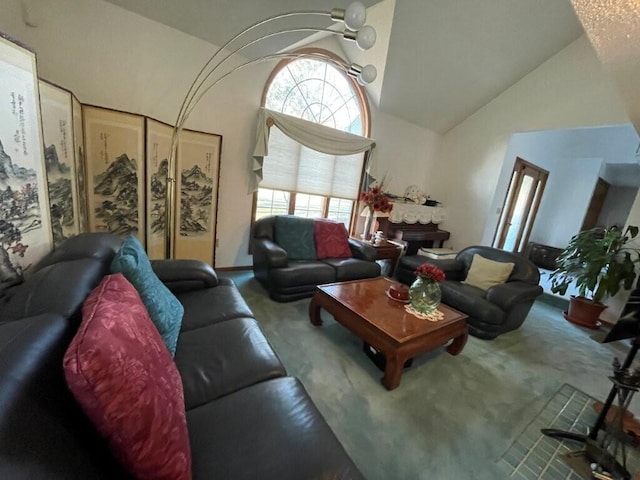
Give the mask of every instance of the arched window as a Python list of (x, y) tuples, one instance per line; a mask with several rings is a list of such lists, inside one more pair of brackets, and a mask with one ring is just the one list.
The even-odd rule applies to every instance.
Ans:
[[(328, 51), (313, 49), (307, 49), (295, 53), (309, 53), (310, 57), (302, 57), (280, 62), (275, 68), (265, 86), (262, 105), (266, 108), (340, 130), (364, 136), (369, 136), (369, 111), (364, 90), (336, 64), (346, 63)], [(325, 217), (343, 222), (349, 229), (354, 205), (353, 200), (313, 195), (302, 192), (275, 190), (259, 188), (256, 199), (255, 219), (268, 215), (283, 214), (293, 214), (305, 217)], [(319, 56), (329, 58), (325, 60)]]

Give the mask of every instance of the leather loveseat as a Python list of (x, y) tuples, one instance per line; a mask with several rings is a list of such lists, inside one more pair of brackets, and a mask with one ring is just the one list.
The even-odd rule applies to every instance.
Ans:
[[(288, 253), (276, 240), (276, 230), (277, 216), (268, 216), (259, 219), (252, 225), (250, 242), (253, 259), (253, 269), (255, 278), (267, 289), (272, 299), (283, 302), (296, 300), (312, 296), (316, 290), (317, 285), (380, 276), (381, 266), (376, 263), (376, 253), (374, 247), (367, 243), (351, 238), (346, 238), (350, 252), (349, 258), (292, 259)], [(294, 216), (279, 216), (293, 220)], [(313, 242), (312, 238), (306, 241)]]
[[(399, 281), (410, 286), (415, 279), (414, 270), (423, 263), (431, 263), (437, 265), (445, 272), (446, 280), (440, 284), (442, 296), (442, 302), (468, 315), (467, 322), (470, 334), (483, 339), (492, 339), (503, 333), (519, 328), (524, 321), (535, 299), (542, 294), (543, 290), (539, 285), (540, 275), (537, 267), (524, 256), (487, 246), (472, 246), (464, 249), (457, 254), (455, 259), (438, 260), (419, 255), (405, 256), (400, 259), (396, 274)], [(514, 264), (513, 269), (505, 282), (483, 289), (464, 282), (472, 264), (473, 258), (476, 254), (491, 261)]]
[[(153, 262), (154, 270), (185, 308), (174, 360), (183, 385), (193, 479), (266, 479), (363, 478), (297, 379), (289, 376), (265, 337), (252, 313), (232, 281), (218, 277), (210, 266), (197, 261), (170, 260)], [(63, 357), (80, 323), (82, 302), (109, 271), (110, 263), (121, 242), (114, 234), (83, 234), (68, 240), (29, 271), (29, 277), (22, 283), (3, 290), (0, 300), (0, 479), (108, 479), (131, 478), (116, 459), (67, 387), (63, 371)]]

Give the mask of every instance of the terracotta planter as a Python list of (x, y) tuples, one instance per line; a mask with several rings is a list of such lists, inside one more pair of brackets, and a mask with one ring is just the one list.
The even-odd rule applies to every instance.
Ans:
[(598, 317), (607, 306), (603, 304), (590, 300), (584, 297), (578, 297), (571, 295), (568, 312), (564, 312), (565, 319), (571, 322), (581, 326), (593, 329), (599, 328), (601, 324)]

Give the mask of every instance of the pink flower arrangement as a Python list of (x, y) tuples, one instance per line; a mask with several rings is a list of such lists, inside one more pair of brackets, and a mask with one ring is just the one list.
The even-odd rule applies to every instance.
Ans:
[(414, 274), (424, 279), (430, 279), (439, 282), (445, 281), (446, 276), (443, 270), (436, 266), (428, 263), (424, 263), (416, 268)]
[(383, 190), (382, 185), (379, 186), (370, 186), (368, 190), (360, 193), (360, 201), (362, 202), (372, 211), (387, 213), (391, 211), (394, 205), (389, 200), (388, 196)]

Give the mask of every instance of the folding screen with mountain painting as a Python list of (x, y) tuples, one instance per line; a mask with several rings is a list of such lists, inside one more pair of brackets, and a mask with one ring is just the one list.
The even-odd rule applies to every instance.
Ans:
[(0, 34), (0, 297), (4, 286), (20, 280), (21, 275), (52, 249), (50, 216), (48, 205), (43, 150), (37, 73), (34, 53)]
[(86, 171), (89, 231), (107, 231), (122, 236), (130, 234), (137, 236), (144, 245), (146, 240), (145, 217), (143, 213), (145, 208), (144, 167), (144, 117), (92, 106), (83, 106), (84, 128), (86, 152)]
[(150, 259), (165, 259), (166, 229), (166, 194), (168, 170), (168, 160), (171, 147), (171, 140), (173, 132), (173, 127), (155, 120), (146, 118), (146, 163), (147, 179), (146, 183), (147, 213), (147, 252)]
[(180, 206), (177, 210), (177, 224), (179, 233), (175, 238), (175, 252), (176, 258), (195, 258), (213, 265), (214, 261), (216, 222), (216, 214), (218, 191), (218, 177), (222, 137), (218, 135), (189, 131), (182, 131), (178, 145), (177, 164), (179, 174), (177, 180), (177, 191), (179, 195)]
[(73, 137), (72, 93), (40, 80), (40, 99), (42, 118), (42, 126), (45, 147), (44, 151), (49, 195), (53, 240), (56, 247), (60, 245), (64, 240), (80, 232), (79, 194), (77, 182), (75, 151)]

